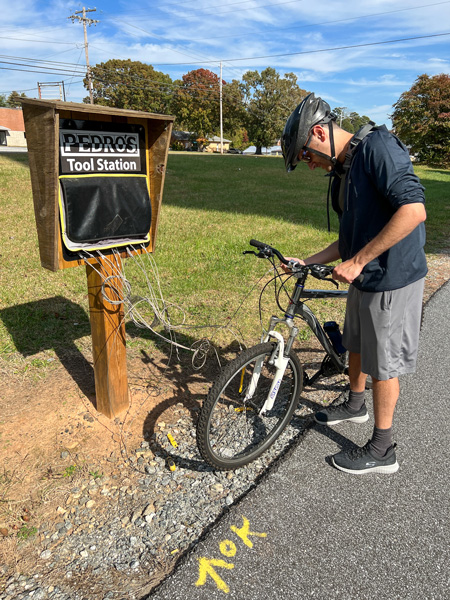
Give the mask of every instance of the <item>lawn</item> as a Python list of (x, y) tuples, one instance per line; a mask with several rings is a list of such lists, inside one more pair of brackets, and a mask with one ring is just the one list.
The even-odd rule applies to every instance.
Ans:
[[(332, 215), (332, 233), (327, 232), (326, 199), (328, 180), (320, 172), (310, 172), (301, 164), (294, 174), (287, 175), (279, 157), (225, 156), (181, 153), (169, 155), (162, 210), (154, 258), (158, 267), (162, 291), (166, 300), (178, 306), (171, 309), (171, 318), (180, 323), (183, 314), (191, 328), (182, 332), (180, 339), (189, 345), (203, 336), (213, 339), (219, 347), (231, 343), (238, 329), (246, 343), (254, 343), (260, 335), (258, 308), (259, 291), (267, 278), (268, 263), (242, 254), (252, 237), (277, 246), (285, 255), (301, 257), (310, 254), (336, 239), (338, 222)], [(4, 361), (4, 372), (44, 374), (67, 347), (87, 348), (91, 342), (87, 306), (85, 269), (81, 267), (53, 273), (40, 267), (27, 158), (27, 154), (0, 154), (0, 236), (1, 242), (0, 297), (0, 355)], [(448, 243), (450, 182), (450, 172), (417, 166), (416, 170), (427, 190), (427, 252), (437, 252)], [(147, 349), (164, 342), (128, 323), (127, 327), (129, 351)], [(132, 296), (146, 295), (144, 280), (132, 259), (126, 260), (126, 271), (133, 285)], [(314, 306), (324, 319), (342, 319), (342, 302), (323, 301)], [(264, 294), (264, 322), (275, 309), (271, 292)], [(231, 326), (233, 332), (211, 326)]]

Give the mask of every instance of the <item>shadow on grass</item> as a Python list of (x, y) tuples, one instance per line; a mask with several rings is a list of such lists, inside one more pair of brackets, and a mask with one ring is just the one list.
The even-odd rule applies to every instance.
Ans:
[[(321, 170), (309, 171), (306, 165), (299, 165), (294, 173), (286, 174), (283, 159), (275, 157), (257, 157), (229, 156), (225, 158), (203, 155), (187, 158), (181, 155), (169, 157), (163, 204), (175, 207), (244, 215), (258, 215), (300, 225), (306, 225), (323, 232), (327, 228), (326, 203), (328, 179)], [(448, 178), (450, 170), (431, 168), (417, 172), (425, 186), (428, 217), (426, 225), (428, 241), (425, 251), (441, 253), (448, 247), (449, 214), (447, 208), (450, 185)], [(337, 235), (339, 224), (334, 211), (330, 210), (332, 232)]]
[(95, 405), (95, 395), (94, 372), (93, 368), (76, 346), (75, 340), (90, 334), (90, 325), (88, 315), (80, 306), (61, 296), (49, 298), (13, 306), (0, 311), (0, 317), (10, 334), (17, 350), (25, 357), (32, 356), (44, 350), (53, 350), (62, 364), (86, 397)]
[(3, 148), (0, 152), (0, 157), (4, 157), (15, 162), (28, 166), (29, 162), (28, 152), (16, 151), (9, 151)]
[[(164, 193), (164, 204), (181, 208), (245, 215), (259, 215), (323, 229), (327, 228), (326, 201), (328, 178), (322, 173), (309, 171), (306, 167), (300, 166), (297, 172), (291, 176), (286, 173), (283, 162), (280, 158), (231, 156), (224, 158), (206, 155), (190, 158), (170, 155), (169, 158)], [(332, 216), (332, 227), (337, 231), (338, 220)]]

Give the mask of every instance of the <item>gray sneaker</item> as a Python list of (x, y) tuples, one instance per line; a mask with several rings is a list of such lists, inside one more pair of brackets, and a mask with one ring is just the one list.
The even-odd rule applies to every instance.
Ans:
[(365, 423), (369, 418), (369, 417), (365, 403), (361, 408), (361, 409), (355, 412), (348, 408), (348, 401), (344, 401), (343, 403), (336, 405), (332, 405), (316, 413), (314, 416), (315, 421), (319, 424), (324, 425), (335, 425), (343, 421), (347, 421), (357, 423)]
[(371, 454), (370, 441), (363, 447), (358, 447), (352, 450), (346, 452), (342, 451), (333, 456), (331, 460), (334, 466), (338, 469), (345, 472), (353, 474), (378, 473), (387, 474), (395, 473), (399, 468), (395, 452), (396, 444), (390, 447), (386, 453), (381, 459)]

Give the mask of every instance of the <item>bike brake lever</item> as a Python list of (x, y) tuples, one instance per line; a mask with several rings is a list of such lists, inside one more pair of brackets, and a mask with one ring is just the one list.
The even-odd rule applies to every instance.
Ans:
[(339, 288), (339, 283), (335, 280), (332, 278), (323, 278), (324, 281), (329, 281), (333, 283), (336, 287), (337, 288)]
[[(339, 289), (339, 283), (331, 277), (332, 272), (334, 268), (324, 265), (311, 265), (311, 274), (318, 279), (325, 281), (329, 281), (333, 283)], [(328, 277), (325, 275), (329, 275)]]
[(259, 251), (261, 252), (249, 251), (243, 251), (243, 254), (252, 254), (259, 258), (269, 258), (270, 255), (263, 253), (265, 252)]

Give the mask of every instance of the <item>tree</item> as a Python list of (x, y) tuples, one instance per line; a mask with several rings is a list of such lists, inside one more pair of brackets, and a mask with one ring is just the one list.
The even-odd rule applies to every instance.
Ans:
[(394, 105), (394, 112), (391, 117), (395, 131), (405, 144), (411, 146), (411, 151), (417, 154), (419, 160), (440, 166), (446, 166), (450, 164), (450, 75), (444, 73), (430, 77), (426, 74), (420, 75), (409, 90), (401, 94), (400, 98)]
[[(139, 110), (163, 114), (167, 114), (170, 110), (170, 101), (173, 90), (172, 81), (169, 75), (157, 71), (150, 65), (137, 61), (113, 59), (104, 63), (100, 63), (91, 68), (93, 84), (94, 103), (117, 108)], [(88, 90), (88, 81), (85, 77), (84, 84)], [(85, 98), (84, 102), (89, 102), (89, 98)]]
[(273, 68), (269, 67), (260, 73), (256, 71), (247, 71), (242, 78), (241, 89), (243, 94), (245, 110), (244, 124), (248, 132), (249, 139), (257, 148), (256, 154), (261, 154), (261, 146), (270, 146), (281, 137), (286, 118), (307, 93), (297, 85), (297, 79), (294, 73), (288, 73), (283, 77)]
[(220, 129), (220, 105), (219, 101), (220, 85), (219, 77), (214, 73), (206, 69), (198, 69), (189, 72), (183, 76), (181, 80), (175, 82), (176, 88), (172, 102), (172, 111), (177, 119), (177, 127), (193, 132), (200, 136), (208, 136)]
[(8, 106), (7, 102), (6, 95), (2, 94), (0, 94), (0, 107), (6, 107)]
[(16, 91), (12, 91), (10, 95), (8, 96), (7, 101), (7, 106), (11, 108), (21, 108), (21, 103), (19, 99), (21, 98), (25, 98), (27, 97), (25, 93), (20, 94)]
[(346, 107), (335, 107), (332, 112), (336, 115), (337, 119), (337, 124), (345, 130), (351, 133), (356, 133), (362, 126), (366, 124), (370, 121), (369, 117), (365, 116), (361, 116), (355, 112), (350, 113), (346, 112)]
[(224, 82), (223, 89), (223, 124), (224, 136), (232, 140), (235, 147), (240, 147), (248, 140), (245, 129), (243, 125), (245, 118), (245, 110), (243, 100), (243, 94), (239, 81), (234, 80), (230, 83)]
[(230, 134), (226, 134), (225, 137), (229, 138), (232, 142), (232, 147), (238, 149), (242, 150), (246, 149), (249, 145), (249, 140), (247, 132), (245, 128), (241, 127), (234, 131)]

